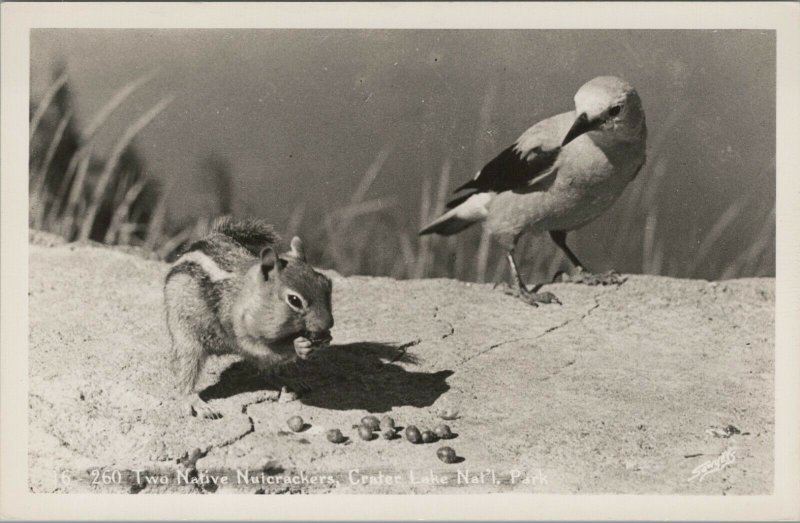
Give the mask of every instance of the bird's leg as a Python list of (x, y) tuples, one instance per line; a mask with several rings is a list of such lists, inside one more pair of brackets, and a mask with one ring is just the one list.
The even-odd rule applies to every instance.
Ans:
[(567, 231), (550, 231), (549, 233), (551, 238), (554, 242), (565, 254), (573, 265), (581, 272), (586, 272), (584, 265), (582, 263), (567, 245), (566, 241)]
[(564, 253), (577, 270), (577, 274), (570, 276), (564, 273), (557, 274), (555, 280), (560, 275), (562, 281), (592, 285), (620, 285), (627, 279), (613, 270), (599, 274), (593, 274), (586, 270), (584, 266), (568, 246), (566, 242), (567, 231), (550, 231), (551, 238), (554, 242)]
[(507, 293), (520, 299), (533, 306), (538, 306), (538, 303), (561, 303), (556, 296), (548, 292), (539, 293), (528, 290), (519, 273), (516, 262), (514, 258), (514, 248), (512, 247), (507, 253), (507, 258), (511, 271), (512, 285)]

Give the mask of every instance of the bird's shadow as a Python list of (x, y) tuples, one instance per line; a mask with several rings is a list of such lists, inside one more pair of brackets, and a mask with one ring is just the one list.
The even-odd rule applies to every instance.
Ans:
[[(311, 390), (299, 394), (299, 401), (307, 405), (334, 410), (348, 410), (355, 409), (378, 413), (388, 411), (395, 407), (412, 406), (420, 408), (430, 406), (449, 389), (446, 379), (454, 373), (450, 369), (436, 372), (416, 372), (407, 370), (401, 363), (411, 365), (418, 363), (416, 357), (395, 345), (373, 342), (360, 342), (328, 347), (314, 362), (303, 362), (295, 369), (290, 369), (290, 379), (304, 381)], [(222, 371), (218, 382), (201, 391), (200, 396), (205, 400), (227, 398), (243, 393), (267, 390), (280, 390), (283, 383), (280, 379), (266, 377), (244, 361), (237, 361)]]

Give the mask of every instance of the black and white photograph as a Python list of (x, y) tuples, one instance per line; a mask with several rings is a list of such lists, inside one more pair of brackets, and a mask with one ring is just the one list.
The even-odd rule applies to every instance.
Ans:
[[(782, 256), (798, 251), (777, 210), (797, 207), (797, 182), (778, 206), (779, 180), (797, 175), (797, 163), (780, 161), (779, 52), (783, 34), (768, 19), (800, 19), (797, 4), (765, 3), (764, 17), (740, 26), (662, 27), (638, 24), (573, 28), (485, 23), (450, 27), (445, 15), (462, 7), (475, 16), (492, 5), (441, 4), (435, 17), (414, 19), (374, 4), (375, 24), (292, 23), (279, 4), (261, 6), (265, 15), (250, 24), (242, 4), (215, 22), (220, 3), (141, 7), (147, 24), (108, 15), (98, 23), (33, 24), (27, 32), (25, 79), (3, 75), (3, 112), (13, 102), (27, 127), (3, 123), (3, 157), (10, 132), (19, 143), (20, 162), (3, 164), (3, 192), (19, 209), (17, 233), (3, 233), (3, 251), (20, 253), (25, 272), (3, 272), (3, 285), (21, 286), (21, 301), (3, 301), (4, 337), (13, 328), (22, 344), (2, 343), (21, 363), (18, 386), (22, 425), (3, 424), (3, 439), (27, 433), (16, 454), (25, 467), (14, 486), (28, 494), (119, 495), (145, 506), (166, 495), (212, 495), (223, 507), (239, 499), (223, 495), (419, 495), (403, 503), (436, 495), (571, 495), (700, 496), (710, 500), (782, 497), (786, 478), (797, 492), (797, 418), (778, 420), (777, 401), (797, 401), (797, 337), (776, 338), (776, 292), (784, 306), (796, 304), (797, 285), (782, 286)], [(496, 5), (532, 21), (539, 5)], [(777, 514), (798, 518), (797, 499)], [(797, 132), (796, 91), (788, 126)], [(784, 466), (776, 443), (793, 448)], [(12, 323), (6, 306), (22, 310)], [(290, 513), (257, 515), (291, 520)]]

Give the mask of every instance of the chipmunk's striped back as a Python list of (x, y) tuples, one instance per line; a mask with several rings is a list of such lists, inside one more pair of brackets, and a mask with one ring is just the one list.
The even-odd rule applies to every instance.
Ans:
[(244, 272), (257, 261), (257, 257), (262, 249), (276, 244), (280, 239), (271, 226), (257, 219), (243, 220), (236, 220), (226, 217), (218, 220), (212, 225), (210, 235), (191, 244), (174, 263), (166, 278), (168, 280), (175, 274), (189, 271), (196, 275), (198, 268), (212, 280), (222, 280), (228, 275)]

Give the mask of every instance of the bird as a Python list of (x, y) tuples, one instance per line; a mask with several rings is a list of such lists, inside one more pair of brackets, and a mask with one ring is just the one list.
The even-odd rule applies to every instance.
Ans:
[(477, 223), (483, 223), (484, 230), (504, 249), (511, 273), (511, 284), (509, 293), (534, 306), (540, 303), (561, 303), (552, 293), (528, 289), (520, 275), (514, 255), (518, 241), (523, 234), (547, 232), (578, 272), (573, 281), (591, 284), (619, 284), (624, 280), (614, 271), (592, 275), (567, 245), (567, 234), (588, 224), (612, 206), (630, 182), (635, 179), (645, 163), (647, 130), (642, 102), (636, 90), (626, 80), (613, 76), (599, 76), (583, 84), (574, 95), (574, 109), (542, 120), (523, 132), (516, 141), (490, 161), (472, 178), (453, 192), (462, 194), (447, 204), (447, 211), (420, 231), (419, 235), (436, 234), (446, 236), (453, 235)]

